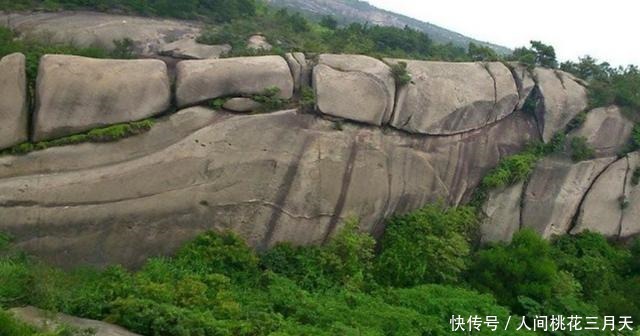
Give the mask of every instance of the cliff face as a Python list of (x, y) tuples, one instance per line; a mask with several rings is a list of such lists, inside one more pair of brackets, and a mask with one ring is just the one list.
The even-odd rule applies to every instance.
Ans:
[[(518, 65), (506, 66), (501, 63), (455, 63), (407, 61), (412, 83), (397, 88), (388, 65), (399, 60), (380, 60), (358, 55), (322, 55), (314, 62), (299, 54), (289, 55), (178, 62), (175, 89), (167, 91), (168, 75), (155, 60), (109, 61), (67, 56), (44, 56), (39, 72), (32, 139), (48, 139), (103, 125), (157, 115), (162, 116), (150, 132), (116, 142), (55, 147), (21, 156), (0, 156), (0, 231), (14, 235), (19, 246), (61, 265), (122, 263), (133, 267), (152, 255), (169, 254), (185, 241), (208, 229), (230, 229), (243, 235), (254, 247), (265, 248), (283, 240), (303, 244), (323, 243), (334, 234), (346, 217), (359, 216), (362, 229), (378, 235), (383, 231), (384, 219), (441, 199), (453, 206), (467, 201), (483, 176), (503, 157), (521, 151), (527, 143), (564, 128), (567, 122), (586, 107), (586, 89), (569, 75), (558, 71), (537, 69), (531, 73)], [(613, 169), (614, 149), (630, 131), (629, 121), (609, 110), (590, 114), (606, 121), (585, 123), (580, 132), (599, 148), (598, 159), (577, 164), (552, 161), (542, 163), (530, 181), (506, 196), (489, 198), (501, 208), (484, 225), (486, 239), (507, 239), (519, 226), (531, 226), (545, 233), (564, 233), (588, 228), (609, 232), (612, 224), (627, 236), (638, 230), (627, 214), (619, 221), (597, 225), (586, 220), (573, 222), (583, 205), (603, 197), (598, 180), (626, 178), (637, 160), (624, 158), (627, 169)], [(317, 96), (314, 112), (293, 109), (263, 114), (232, 113), (226, 110), (213, 110), (195, 105), (220, 97), (249, 97), (275, 85), (281, 98), (299, 97), (301, 88), (311, 86)], [(10, 113), (0, 112), (6, 120), (24, 112), (23, 101), (1, 97), (0, 101), (15, 101)], [(631, 185), (620, 189), (628, 198), (633, 212), (640, 204)], [(526, 99), (536, 99), (538, 108), (535, 114), (520, 111)], [(174, 114), (161, 113), (167, 101), (176, 101), (180, 109)], [(17, 124), (0, 135), (27, 133), (26, 125)], [(16, 89), (27, 85), (22, 81), (12, 82)]]

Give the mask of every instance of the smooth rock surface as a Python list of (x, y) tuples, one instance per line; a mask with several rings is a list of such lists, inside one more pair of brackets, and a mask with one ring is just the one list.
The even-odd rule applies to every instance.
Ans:
[(263, 248), (282, 241), (304, 244), (323, 243), (339, 229), (344, 218), (354, 215), (360, 217), (363, 230), (379, 235), (388, 216), (416, 209), (427, 203), (441, 199), (450, 204), (458, 204), (468, 198), (479, 181), (502, 157), (518, 152), (537, 135), (535, 125), (528, 115), (518, 113), (484, 129), (459, 135), (440, 137), (417, 137), (398, 132), (346, 123), (342, 131), (336, 130), (331, 122), (312, 115), (286, 111), (256, 115), (237, 115), (200, 108), (187, 109), (157, 123), (151, 131), (119, 142), (103, 144), (87, 144), (49, 149), (24, 156), (0, 159), (0, 200), (0, 230), (15, 237), (16, 246), (56, 264), (68, 267), (84, 264), (104, 266), (115, 262), (138, 267), (150, 256), (170, 254), (186, 241), (206, 230), (233, 230), (248, 240), (252, 246)]
[(115, 46), (113, 41), (127, 38), (134, 41), (134, 53), (149, 56), (157, 54), (165, 44), (186, 38), (195, 38), (200, 34), (201, 28), (200, 24), (191, 22), (165, 19), (157, 19), (82, 11), (62, 11), (58, 12), (9, 13), (0, 13), (0, 25), (10, 27), (23, 37), (48, 42), (71, 44), (82, 47), (91, 47), (96, 46), (112, 50)]
[(519, 96), (519, 101), (517, 105), (517, 109), (520, 110), (524, 107), (525, 103), (535, 88), (536, 84), (530, 71), (527, 66), (516, 62), (511, 62), (513, 63), (509, 63), (510, 69), (515, 79), (518, 90)]
[(15, 53), (6, 56), (0, 59), (0, 149), (7, 148), (20, 143), (25, 142), (28, 138), (28, 120), (27, 89), (25, 67), (25, 56), (19, 53)]
[(303, 86), (311, 87), (311, 73), (312, 69), (308, 62), (304, 53), (298, 52), (284, 54), (285, 58), (290, 68), (294, 81), (294, 89), (297, 93)]
[[(458, 63), (404, 60), (408, 65), (407, 69), (412, 77), (412, 82), (399, 90), (394, 116), (391, 125), (399, 129), (414, 133), (437, 135), (453, 134), (481, 128), (502, 119), (514, 112), (519, 101), (519, 95), (515, 81), (509, 69), (501, 63)], [(391, 59), (387, 63), (392, 63), (400, 61)]]
[(223, 108), (231, 111), (238, 112), (249, 112), (257, 110), (262, 106), (260, 103), (255, 101), (250, 98), (239, 97), (235, 97), (230, 99), (224, 103)]
[(587, 89), (574, 80), (573, 77), (562, 71), (537, 67), (533, 72), (541, 96), (542, 102), (536, 110), (536, 114), (541, 127), (541, 133), (544, 141), (548, 142), (556, 132), (562, 131), (571, 120), (578, 114), (586, 109), (588, 105), (587, 93)]
[(511, 186), (497, 190), (493, 190), (489, 193), (487, 201), (483, 207), (483, 212), (485, 216), (480, 226), (482, 242), (510, 242), (513, 236), (520, 229), (521, 199), (524, 185), (524, 181)]
[(635, 171), (640, 169), (640, 152), (633, 152), (628, 155), (628, 165), (629, 169), (626, 178), (626, 183), (624, 191), (624, 194), (629, 204), (627, 208), (622, 211), (623, 213), (620, 228), (620, 238), (626, 238), (639, 235), (640, 233), (640, 185), (633, 183), (632, 177)]
[(12, 308), (8, 311), (16, 318), (22, 322), (44, 331), (53, 332), (60, 326), (68, 326), (81, 332), (90, 330), (90, 335), (99, 336), (139, 336), (139, 335), (128, 331), (123, 328), (114, 325), (99, 321), (79, 318), (59, 313), (55, 314), (33, 307)]
[(595, 180), (604, 169), (615, 160), (616, 157), (604, 158), (574, 163), (567, 159), (563, 158), (548, 157), (541, 160), (535, 169), (528, 183), (524, 194), (522, 214), (521, 219), (522, 227), (532, 228), (546, 238), (556, 235), (561, 235), (570, 232), (573, 217), (577, 214), (581, 201)]
[(587, 113), (586, 120), (582, 126), (569, 135), (573, 137), (585, 137), (588, 143), (595, 151), (596, 157), (614, 156), (621, 152), (629, 142), (634, 123), (624, 116), (618, 106), (611, 106), (606, 108), (597, 108)]
[(162, 55), (170, 56), (170, 57), (182, 59), (218, 59), (222, 55), (231, 51), (231, 46), (227, 44), (221, 45), (208, 45), (197, 43), (195, 38), (186, 38), (162, 46), (159, 52)]
[(246, 57), (211, 60), (181, 61), (177, 66), (176, 95), (178, 106), (182, 107), (200, 103), (208, 100), (226, 96), (236, 96), (258, 94), (271, 87), (278, 87), (280, 91), (279, 97), (287, 99), (292, 97), (294, 84), (290, 69), (286, 61), (281, 56), (260, 56), (258, 57)]
[(38, 141), (56, 138), (89, 130), (96, 127), (143, 119), (162, 113), (169, 108), (171, 100), (171, 89), (166, 65), (160, 60), (107, 60), (65, 55), (44, 55), (41, 60), (37, 79), (36, 98), (37, 107), (34, 119), (34, 129), (33, 140)]

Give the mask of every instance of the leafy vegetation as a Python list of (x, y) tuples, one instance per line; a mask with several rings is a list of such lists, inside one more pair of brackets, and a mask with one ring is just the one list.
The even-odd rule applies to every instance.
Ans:
[(260, 110), (257, 112), (268, 112), (280, 110), (284, 108), (289, 102), (289, 100), (282, 98), (280, 94), (281, 92), (280, 88), (274, 86), (267, 88), (261, 93), (257, 95), (252, 95), (252, 100), (253, 100), (261, 104)]
[(632, 185), (635, 186), (639, 185), (640, 183), (640, 167), (636, 167), (633, 172), (631, 180)]
[(516, 48), (510, 58), (510, 59), (527, 65), (531, 67), (536, 66), (540, 66), (550, 68), (555, 68), (559, 65), (557, 63), (555, 50), (553, 46), (547, 45), (539, 41), (530, 41), (530, 48), (522, 47)]
[(390, 69), (391, 67), (391, 72), (394, 78), (397, 85), (402, 86), (406, 85), (410, 83), (412, 78), (410, 74), (408, 73), (407, 68), (407, 62), (400, 61), (394, 64), (391, 64)]
[(34, 151), (43, 150), (48, 148), (90, 142), (98, 143), (101, 142), (110, 142), (119, 140), (128, 137), (144, 133), (151, 129), (154, 124), (154, 119), (147, 119), (145, 120), (113, 125), (101, 128), (96, 128), (84, 133), (72, 135), (56, 139), (43, 141), (35, 143), (28, 142), (16, 145), (16, 146), (0, 151), (0, 156), (5, 155), (23, 155)]
[(571, 157), (574, 162), (578, 162), (595, 158), (595, 152), (593, 148), (589, 145), (586, 138), (577, 136), (578, 137), (572, 137), (570, 143), (570, 151)]
[[(0, 255), (0, 307), (31, 305), (93, 319), (106, 320), (146, 335), (449, 335), (451, 315), (495, 315), (504, 323), (509, 315), (517, 314), (530, 318), (536, 315), (573, 314), (582, 316), (627, 315), (640, 320), (640, 241), (629, 248), (613, 245), (597, 234), (591, 233), (562, 237), (550, 243), (528, 229), (517, 233), (510, 244), (500, 243), (476, 249), (471, 245), (478, 220), (472, 207), (448, 208), (435, 204), (408, 214), (392, 218), (377, 249), (371, 236), (359, 232), (356, 220), (347, 221), (340, 232), (325, 246), (298, 247), (283, 243), (258, 256), (241, 239), (230, 233), (206, 233), (187, 244), (172, 258), (152, 258), (136, 273), (114, 266), (102, 271), (87, 269), (63, 272), (6, 247)], [(519, 335), (514, 329), (483, 330), (477, 334)], [(9, 329), (4, 335), (34, 335)], [(11, 328), (13, 321), (0, 325)]]

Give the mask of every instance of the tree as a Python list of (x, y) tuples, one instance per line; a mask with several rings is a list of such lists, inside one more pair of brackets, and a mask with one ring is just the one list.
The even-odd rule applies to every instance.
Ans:
[(334, 30), (338, 27), (338, 23), (336, 19), (332, 16), (330, 15), (326, 15), (321, 19), (320, 24), (322, 26), (329, 29)]
[(497, 61), (499, 58), (496, 52), (492, 49), (488, 47), (475, 44), (475, 43), (471, 42), (468, 47), (468, 51), (467, 53), (470, 59), (474, 61)]
[(511, 58), (516, 61), (532, 66), (540, 66), (550, 68), (557, 68), (557, 64), (556, 55), (554, 47), (545, 44), (539, 41), (530, 41), (531, 48), (524, 47), (516, 48), (513, 53)]

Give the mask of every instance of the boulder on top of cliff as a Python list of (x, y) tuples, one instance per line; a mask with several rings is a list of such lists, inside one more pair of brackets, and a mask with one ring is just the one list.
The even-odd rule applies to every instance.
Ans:
[(285, 59), (279, 56), (261, 56), (257, 57), (246, 57), (206, 60), (183, 61), (178, 63), (177, 68), (176, 97), (178, 106), (182, 107), (197, 104), (208, 100), (226, 96), (259, 94), (272, 87), (277, 87), (281, 98), (288, 99), (292, 97), (294, 84), (290, 69)]
[(33, 140), (38, 141), (60, 137), (89, 130), (96, 127), (148, 118), (163, 112), (169, 108), (171, 100), (171, 90), (167, 68), (164, 62), (157, 60), (111, 60), (61, 55), (44, 55), (41, 60), (39, 68), (36, 91), (37, 107), (34, 119), (34, 129)]
[(599, 174), (610, 164), (614, 161), (616, 157), (610, 157), (574, 163), (567, 159), (555, 157), (546, 157), (538, 163), (526, 187), (524, 194), (522, 214), (521, 219), (522, 227), (532, 228), (546, 238), (556, 235), (561, 235), (569, 232), (574, 217), (578, 212), (579, 206), (583, 198)]
[(621, 152), (628, 143), (634, 126), (633, 122), (624, 116), (620, 108), (615, 106), (597, 108), (592, 110), (586, 114), (586, 118), (581, 126), (577, 129), (570, 133), (570, 137), (584, 137), (591, 148), (593, 148), (597, 157), (614, 156)]
[(0, 59), (0, 149), (6, 148), (28, 140), (28, 120), (27, 95), (25, 65), (25, 56), (19, 53), (15, 53), (6, 56)]
[(313, 84), (316, 94), (317, 109), (324, 114), (376, 125), (381, 125), (388, 122), (393, 111), (395, 96), (395, 81), (391, 73), (390, 67), (381, 61), (368, 56), (358, 55), (321, 54), (319, 58), (319, 65), (313, 69)]
[(486, 201), (482, 209), (484, 217), (480, 224), (481, 238), (482, 242), (510, 242), (513, 236), (520, 229), (521, 199), (524, 182), (520, 182), (514, 185), (490, 191)]
[(54, 332), (59, 328), (63, 326), (70, 327), (77, 330), (83, 334), (88, 334), (96, 336), (139, 336), (139, 335), (128, 331), (120, 327), (105, 322), (79, 318), (59, 313), (54, 313), (46, 311), (34, 307), (10, 308), (9, 312), (18, 320), (37, 329), (47, 332)]
[(181, 59), (218, 59), (222, 55), (231, 51), (231, 46), (227, 44), (221, 45), (207, 45), (198, 43), (195, 38), (187, 38), (172, 42), (162, 46), (159, 53), (163, 55)]
[(551, 69), (536, 67), (533, 72), (540, 93), (541, 103), (536, 109), (536, 113), (540, 126), (543, 141), (548, 142), (553, 137), (555, 133), (564, 130), (568, 123), (588, 106), (587, 89), (576, 81), (572, 76), (562, 71)]
[(512, 62), (508, 64), (514, 77), (518, 89), (519, 97), (519, 101), (517, 105), (517, 109), (520, 110), (524, 107), (525, 103), (533, 91), (536, 84), (534, 80), (533, 76), (528, 66), (517, 62)]
[[(406, 60), (408, 72), (412, 75), (412, 82), (400, 89), (393, 119), (390, 125), (409, 132), (436, 135), (454, 134), (481, 128), (502, 119), (514, 112), (519, 101), (519, 93), (513, 76), (508, 68), (502, 63), (458, 63)], [(393, 63), (401, 61), (390, 59), (386, 62)]]

